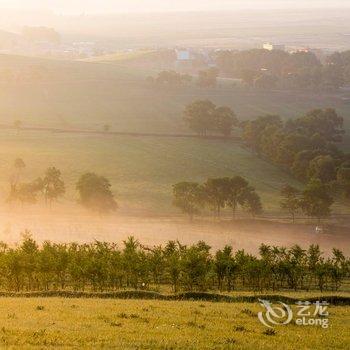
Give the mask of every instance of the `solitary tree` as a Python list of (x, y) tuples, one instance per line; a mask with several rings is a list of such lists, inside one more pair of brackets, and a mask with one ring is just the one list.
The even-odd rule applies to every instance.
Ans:
[(26, 166), (24, 162), (21, 158), (17, 158), (14, 163), (14, 168), (15, 170), (13, 176), (12, 176), (10, 181), (11, 183), (11, 188), (15, 189), (17, 185), (20, 181), (20, 178), (25, 167)]
[(298, 211), (300, 208), (301, 203), (300, 201), (299, 194), (300, 196), (300, 191), (293, 187), (289, 185), (287, 185), (282, 188), (281, 193), (282, 198), (283, 198), (281, 202), (281, 208), (288, 211), (292, 218), (293, 224), (295, 221), (295, 215)]
[(193, 216), (199, 213), (202, 200), (202, 191), (201, 187), (198, 183), (188, 182), (183, 182), (173, 185), (173, 193), (174, 197), (173, 204), (177, 207), (182, 210), (182, 212), (189, 215), (191, 221), (193, 220)]
[(89, 209), (100, 213), (100, 214), (109, 212), (117, 210), (117, 204), (115, 200), (114, 196), (111, 190), (111, 185), (108, 179), (102, 176), (99, 176), (94, 173), (87, 173), (82, 175), (76, 185), (76, 188), (79, 193), (79, 202), (84, 206)]

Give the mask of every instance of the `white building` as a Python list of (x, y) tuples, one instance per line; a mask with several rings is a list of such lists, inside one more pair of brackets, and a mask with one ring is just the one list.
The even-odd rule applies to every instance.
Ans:
[(281, 51), (285, 51), (285, 45), (281, 44), (264, 43), (263, 45), (263, 49), (265, 49), (271, 51), (279, 50)]

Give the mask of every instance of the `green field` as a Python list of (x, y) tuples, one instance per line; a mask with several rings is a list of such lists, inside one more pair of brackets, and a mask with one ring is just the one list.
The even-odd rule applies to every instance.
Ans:
[(23, 131), (0, 131), (1, 140), (0, 157), (0, 184), (3, 198), (8, 190), (8, 178), (12, 175), (14, 158), (21, 157), (27, 165), (23, 180), (30, 181), (41, 175), (48, 166), (56, 166), (61, 170), (68, 189), (66, 199), (75, 200), (74, 185), (81, 174), (88, 171), (93, 171), (110, 178), (122, 211), (128, 208), (167, 212), (174, 210), (171, 206), (172, 185), (180, 181), (204, 181), (209, 177), (241, 175), (245, 177), (256, 187), (264, 202), (267, 209), (277, 209), (279, 201), (279, 191), (285, 182), (293, 184), (294, 180), (279, 169), (260, 159), (230, 141), (153, 137), (106, 136)]
[(350, 104), (347, 99), (348, 93), (315, 93), (261, 92), (247, 91), (239, 87), (233, 88), (226, 82), (215, 89), (200, 89), (193, 85), (181, 87), (159, 87), (146, 83), (145, 77), (156, 73), (128, 66), (127, 61), (122, 64), (113, 64), (59, 61), (12, 56), (0, 55), (0, 69), (34, 66), (40, 67), (47, 72), (48, 80), (29, 82), (18, 81), (9, 83), (5, 82), (0, 83), (0, 123), (12, 123), (18, 118), (26, 125), (52, 126), (70, 128), (79, 128), (83, 127), (99, 130), (107, 123), (116, 131), (161, 132), (189, 132), (182, 120), (182, 112), (186, 104), (196, 99), (209, 98), (219, 105), (227, 105), (233, 108), (240, 119), (244, 120), (268, 113), (279, 114), (283, 117), (296, 117), (312, 108), (323, 107), (336, 107), (346, 120), (346, 127), (350, 130)]
[[(150, 73), (123, 65), (112, 64), (60, 61), (0, 55), (0, 67), (4, 69), (34, 65), (43, 68), (50, 78), (46, 81), (27, 82), (21, 81), (0, 84), (0, 124), (13, 125), (15, 120), (21, 120), (24, 126), (57, 127), (67, 129), (87, 129), (101, 131), (104, 124), (109, 124), (114, 131), (162, 133), (189, 133), (182, 120), (182, 112), (185, 105), (198, 98), (210, 98), (217, 104), (231, 106), (242, 120), (266, 113), (279, 113), (285, 117), (297, 116), (311, 108), (318, 107), (336, 107), (345, 118), (346, 126), (350, 131), (350, 104), (339, 95), (295, 94), (278, 92), (260, 93), (229, 87), (226, 83), (215, 89), (200, 89), (194, 86), (165, 88), (147, 84), (145, 77)], [(29, 181), (42, 174), (47, 167), (55, 166), (62, 170), (68, 189), (66, 199), (76, 200), (74, 185), (81, 174), (87, 171), (94, 171), (109, 178), (119, 199), (121, 210), (134, 209), (166, 213), (175, 212), (171, 208), (171, 186), (180, 181), (203, 181), (210, 177), (241, 175), (247, 178), (260, 194), (268, 211), (275, 210), (279, 207), (278, 192), (285, 183), (299, 185), (280, 169), (258, 158), (239, 146), (228, 141), (155, 137), (134, 138), (125, 136), (101, 135), (84, 135), (78, 134), (23, 131), (18, 132), (2, 130), (0, 153), (0, 192), (5, 199), (8, 192), (8, 179), (11, 174), (14, 159), (21, 156), (27, 165), (25, 179)], [(343, 147), (348, 150), (348, 137)]]
[(13, 349), (53, 348), (98, 349), (102, 348), (115, 349), (201, 349), (292, 349), (338, 349), (347, 349), (350, 341), (349, 332), (350, 308), (346, 306), (329, 306), (329, 329), (324, 329), (319, 326), (299, 326), (292, 324), (275, 327), (275, 334), (269, 335), (263, 333), (268, 329), (259, 322), (256, 314), (263, 309), (258, 303), (220, 303), (180, 301), (117, 300), (48, 298), (2, 298), (0, 304), (0, 346)]

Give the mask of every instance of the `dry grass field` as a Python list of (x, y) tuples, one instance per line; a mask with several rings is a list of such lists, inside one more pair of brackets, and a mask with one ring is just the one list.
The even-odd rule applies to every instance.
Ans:
[(292, 323), (284, 326), (278, 326), (271, 333), (258, 321), (257, 314), (263, 308), (257, 303), (215, 303), (195, 301), (172, 301), (78, 299), (48, 298), (1, 298), (0, 303), (0, 346), (9, 349), (48, 349), (52, 348), (71, 349), (178, 349), (188, 350), (193, 349), (203, 350), (222, 349), (282, 349), (301, 349), (347, 349), (350, 341), (349, 332), (350, 308), (346, 306), (329, 306), (329, 329), (324, 329), (319, 326), (298, 326)]

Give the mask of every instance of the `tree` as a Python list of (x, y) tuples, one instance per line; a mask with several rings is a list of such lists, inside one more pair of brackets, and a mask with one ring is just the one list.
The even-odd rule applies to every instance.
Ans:
[(283, 196), (283, 200), (281, 202), (281, 208), (288, 211), (292, 217), (293, 225), (295, 221), (295, 215), (298, 211), (300, 208), (300, 201), (299, 194), (300, 196), (300, 191), (293, 187), (289, 185), (287, 185), (282, 188), (281, 193), (282, 198)]
[(202, 203), (203, 195), (201, 186), (197, 183), (189, 182), (183, 182), (173, 185), (173, 193), (174, 197), (173, 204), (182, 210), (182, 212), (189, 215), (191, 222), (193, 219), (194, 215), (200, 213), (200, 207)]
[(158, 84), (173, 86), (187, 84), (185, 83), (190, 83), (192, 80), (192, 76), (191, 76), (187, 74), (182, 74), (178, 73), (175, 71), (170, 70), (168, 71), (163, 71), (159, 73), (155, 80)]
[(8, 199), (9, 202), (16, 201), (20, 202), (22, 205), (25, 204), (35, 204), (37, 201), (37, 197), (39, 190), (35, 182), (31, 182), (33, 183), (21, 183), (16, 186), (17, 187), (12, 187)]
[(306, 113), (306, 115), (299, 118), (289, 123), (289, 126), (294, 128), (296, 130), (302, 131), (306, 136), (311, 137), (316, 133), (323, 137), (326, 140), (330, 142), (342, 142), (342, 136), (345, 132), (343, 126), (344, 121), (342, 117), (338, 115), (334, 109), (315, 109)]
[(58, 199), (59, 197), (64, 195), (65, 191), (65, 185), (62, 179), (61, 178), (61, 171), (54, 167), (50, 167), (52, 168), (48, 168), (42, 181), (41, 185), (45, 200), (45, 203), (49, 202), (51, 207), (52, 201), (53, 201)]
[(215, 120), (216, 130), (221, 134), (227, 137), (231, 135), (233, 126), (237, 126), (238, 124), (238, 120), (235, 114), (231, 108), (227, 107), (217, 107), (214, 113), (215, 115)]
[(244, 204), (243, 206), (247, 212), (251, 214), (254, 217), (262, 213), (263, 209), (260, 197), (253, 189), (249, 188), (244, 192), (243, 199)]
[(11, 180), (11, 188), (13, 188), (15, 189), (20, 180), (21, 175), (24, 170), (26, 166), (24, 162), (21, 158), (17, 158), (14, 163), (15, 172), (12, 177)]
[(323, 183), (318, 179), (311, 179), (302, 194), (301, 203), (301, 207), (303, 211), (306, 215), (310, 217), (314, 217), (318, 219), (318, 223), (320, 223), (321, 219), (329, 216), (331, 212), (331, 207), (334, 202), (334, 200), (329, 193), (329, 186)]
[(215, 210), (217, 217), (220, 217), (221, 209), (224, 208), (227, 201), (230, 185), (230, 178), (216, 178), (214, 179), (208, 179), (203, 186), (203, 191), (205, 200), (208, 205)]
[(350, 197), (350, 162), (346, 163), (345, 163), (338, 169), (337, 174), (337, 180), (338, 182), (341, 186), (343, 190), (345, 197), (349, 199)]
[(234, 219), (238, 205), (244, 205), (244, 200), (245, 200), (244, 196), (248, 187), (248, 183), (245, 179), (240, 176), (235, 176), (229, 180), (227, 196), (227, 204), (232, 210), (232, 215)]
[(102, 176), (99, 176), (94, 173), (87, 173), (82, 175), (76, 185), (76, 188), (79, 193), (79, 202), (85, 207), (93, 211), (99, 212), (100, 214), (109, 212), (117, 210), (117, 204), (114, 198), (109, 180)]
[(310, 162), (315, 158), (320, 155), (321, 155), (320, 151), (307, 150), (303, 150), (295, 155), (293, 164), (290, 170), (294, 176), (296, 178), (301, 181), (305, 181), (308, 179)]
[(308, 173), (309, 178), (317, 178), (321, 180), (323, 182), (328, 183), (336, 179), (337, 170), (336, 169), (336, 161), (329, 155), (323, 156), (325, 155), (320, 155), (312, 160), (310, 163)]
[(247, 121), (249, 122), (242, 123), (243, 130), (243, 134), (242, 136), (243, 140), (247, 145), (249, 147), (255, 152), (260, 153), (261, 149), (261, 139), (266, 128), (272, 126), (279, 128), (283, 126), (283, 124), (280, 116), (276, 115), (267, 115), (256, 118), (258, 119)]
[(208, 132), (212, 129), (215, 124), (215, 116), (216, 106), (211, 101), (207, 100), (198, 100), (186, 106), (184, 113), (184, 118), (185, 122), (189, 125), (189, 128), (201, 136), (206, 136)]

